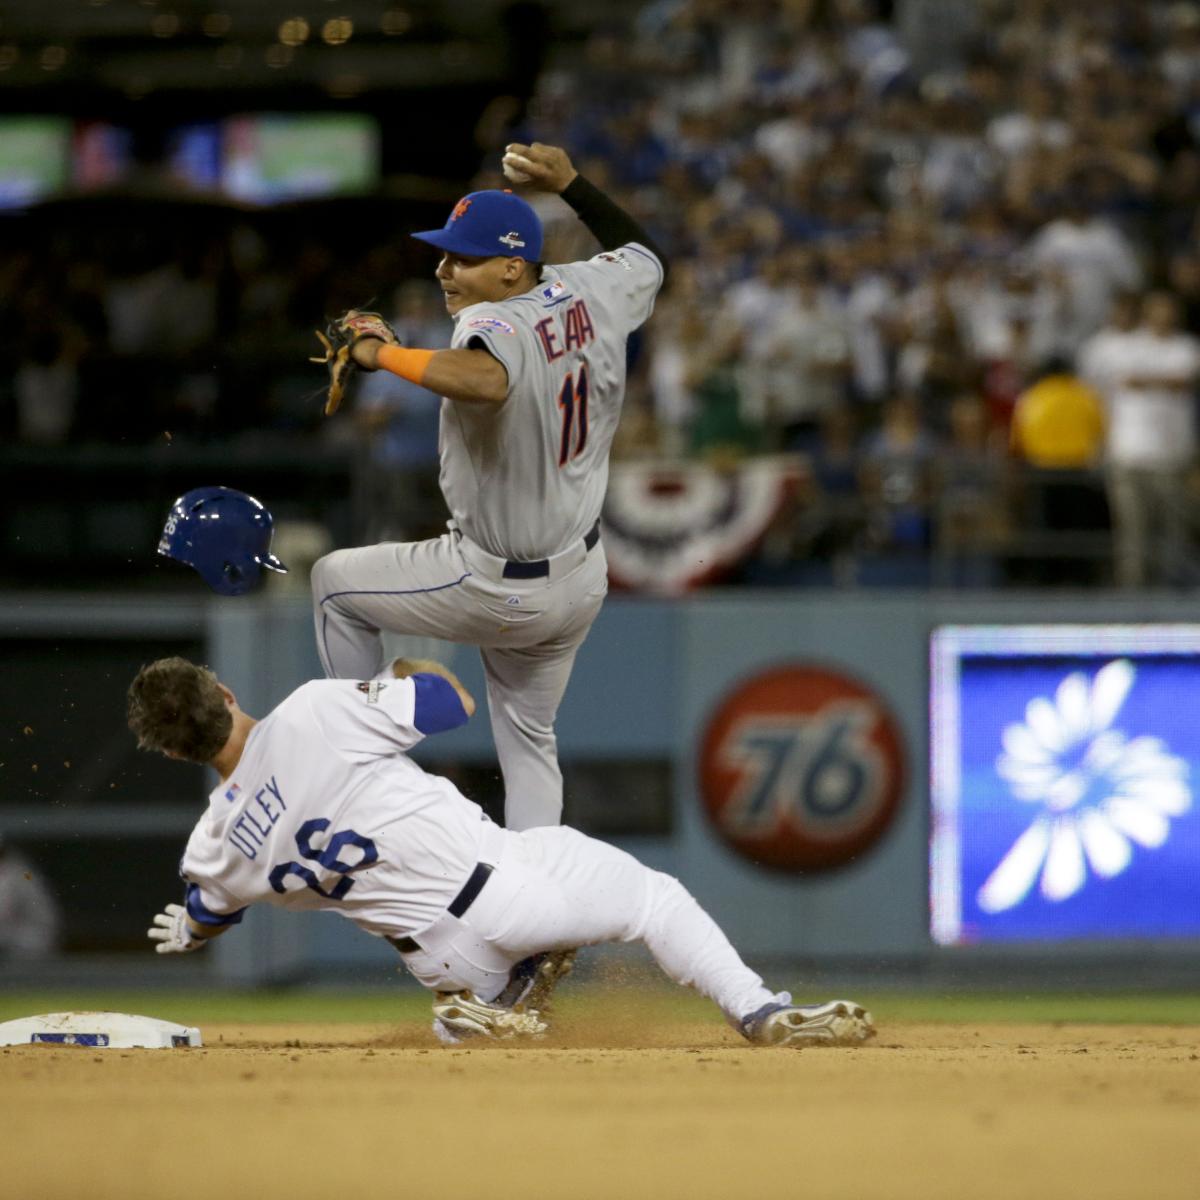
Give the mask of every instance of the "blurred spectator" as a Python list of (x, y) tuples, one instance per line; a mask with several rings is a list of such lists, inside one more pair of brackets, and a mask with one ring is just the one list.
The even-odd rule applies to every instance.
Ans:
[(1113, 300), (1106, 323), (1080, 346), (1075, 360), (1079, 377), (1101, 397), (1107, 407), (1111, 406), (1113, 390), (1117, 380), (1117, 372), (1123, 364), (1126, 345), (1135, 334), (1140, 316), (1141, 298), (1133, 293), (1120, 293)]
[(822, 412), (817, 433), (809, 444), (806, 456), (808, 468), (800, 477), (800, 494), (793, 533), (793, 549), (797, 556), (830, 564), (833, 582), (850, 582), (853, 573), (851, 559), (859, 545), (864, 531), (865, 517), (859, 490), (860, 459), (854, 410), (845, 402)]
[(1061, 106), (1049, 81), (1030, 71), (1020, 83), (1017, 103), (1014, 108), (993, 118), (987, 126), (987, 140), (1007, 158), (1012, 159), (1028, 153), (1035, 147), (1061, 149), (1069, 145), (1073, 139), (1072, 127), (1061, 116)]
[[(1187, 332), (1200, 337), (1200, 252), (1190, 246), (1172, 255), (1168, 265), (1168, 276), (1170, 285), (1180, 304), (1182, 328)], [(1196, 194), (1200, 194), (1199, 187)]]
[(1074, 584), (1094, 583), (1102, 576), (1105, 556), (1094, 544), (1109, 527), (1108, 508), (1097, 472), (1104, 446), (1106, 423), (1102, 400), (1098, 392), (1073, 373), (1065, 357), (1048, 361), (1041, 377), (1021, 394), (1014, 409), (1011, 433), (1012, 450), (1018, 462), (1024, 464), (1022, 524), (1036, 538), (1029, 559), (1016, 565), (1019, 579)]
[[(643, 6), (630, 36), (614, 23), (589, 34), (577, 59), (544, 73), (523, 116), (505, 99), (492, 106), (485, 143), (492, 158), (503, 128), (519, 122), (520, 139), (567, 144), (586, 175), (616, 189), (674, 256), (671, 286), (630, 358), (647, 402), (630, 420), (638, 453), (739, 455), (801, 443), (817, 460), (846, 403), (875, 455), (898, 435), (891, 396), (915, 398), (921, 437), (955, 437), (968, 395), (983, 397), (992, 427), (1005, 430), (1020, 396), (1020, 453), (1060, 416), (1078, 419), (1065, 379), (1038, 381), (1039, 363), (1065, 355), (1108, 404), (1114, 390), (1110, 367), (1129, 358), (1128, 296), (1146, 279), (1165, 280), (1183, 306), (1182, 328), (1200, 334), (1200, 220), (1200, 9), (1167, 0), (1101, 5), (935, 0), (656, 0)], [(213, 439), (258, 429), (314, 446), (318, 424), (300, 351), (324, 316), (378, 295), (411, 271), (404, 238), (373, 237), (369, 250), (350, 250), (335, 230), (382, 226), (377, 197), (348, 202), (336, 220), (309, 221), (301, 210), (200, 210), (182, 238), (174, 221), (57, 218), (47, 209), (29, 248), (13, 237), (0, 257), (0, 306), (7, 327), (23, 331), (6, 352), (18, 437), (47, 444), (90, 438), (148, 443), (167, 429)], [(383, 394), (391, 384), (363, 378), (355, 411), (378, 467), (360, 507), (382, 522), (420, 510), (436, 397)], [(580, 236), (547, 199), (548, 245)], [(1114, 469), (1136, 439), (1114, 407)], [(52, 312), (69, 332), (56, 352), (37, 334)], [(861, 474), (879, 515), (880, 462)], [(1153, 389), (1121, 387), (1113, 406), (1146, 399)], [(1043, 529), (1046, 498), (1037, 482), (1031, 507)], [(346, 421), (320, 429), (325, 438), (353, 437)], [(964, 452), (954, 475), (966, 487), (972, 456)], [(481, 186), (498, 185), (494, 162), (484, 164)], [(1090, 469), (1039, 465), (1037, 473)]]
[[(435, 498), (441, 401), (434, 393), (384, 370), (359, 375), (354, 398), (354, 421), (363, 439), (363, 464), (357, 482), (360, 489), (358, 500), (362, 540), (378, 542), (424, 536), (434, 514), (442, 515), (445, 505)], [(402, 344), (433, 349), (448, 347), (451, 331), (439, 288), (431, 281), (409, 280), (396, 289), (391, 319)]]
[(1101, 326), (1116, 292), (1137, 288), (1141, 278), (1140, 267), (1130, 242), (1112, 223), (1086, 210), (1078, 195), (1068, 192), (1062, 202), (1061, 214), (1038, 231), (1028, 246), (1029, 260), (1041, 270), (1054, 270), (1062, 274), (1068, 287), (1067, 343), (1074, 348)]
[(0, 959), (37, 960), (53, 956), (59, 948), (61, 935), (61, 918), (58, 904), (39, 871), (29, 859), (0, 835)]
[(937, 553), (954, 569), (955, 582), (982, 586), (996, 582), (996, 555), (1007, 535), (1009, 518), (1007, 456), (1002, 442), (995, 436), (984, 399), (971, 393), (955, 397), (949, 408), (949, 438), (938, 454), (935, 467)]
[(59, 329), (49, 324), (36, 329), (23, 349), (24, 355), (16, 371), (13, 383), (16, 407), (18, 440), (26, 444), (45, 446), (61, 445), (67, 442), (73, 426), (78, 398), (79, 382), (75, 356), (68, 348), (68, 338)]
[(1186, 568), (1189, 518), (1187, 480), (1196, 455), (1196, 384), (1200, 371), (1200, 341), (1179, 329), (1179, 303), (1168, 293), (1152, 292), (1146, 298), (1138, 331), (1122, 343), (1112, 368), (1111, 415), (1107, 451), (1109, 493), (1114, 527), (1117, 582), (1124, 587), (1181, 582)]
[(685, 453), (686, 429), (692, 418), (693, 403), (688, 374), (689, 350), (702, 335), (702, 316), (688, 301), (677, 296), (664, 299), (651, 319), (653, 335), (647, 374), (654, 420), (660, 433), (661, 447), (667, 457), (679, 457)]
[(930, 414), (939, 422), (952, 399), (973, 386), (975, 369), (960, 330), (958, 316), (951, 301), (949, 280), (940, 275), (910, 294), (907, 325), (896, 365), (896, 380), (899, 387), (920, 398), (924, 412)]
[(776, 448), (797, 449), (815, 430), (822, 414), (840, 405), (846, 396), (849, 376), (849, 348), (846, 328), (839, 311), (825, 300), (811, 266), (803, 262), (792, 269), (787, 288), (776, 293), (769, 308), (754, 317), (755, 334), (748, 331), (743, 416), (764, 430), (767, 443)]
[(973, 356), (980, 364), (980, 383), (993, 426), (1007, 430), (1018, 395), (1030, 383), (1040, 364), (1059, 353), (1064, 339), (1064, 292), (1053, 280), (1035, 272), (1019, 262), (1014, 262), (990, 272), (968, 292), (957, 312), (969, 331), (968, 344)]
[(861, 451), (860, 484), (865, 505), (866, 543), (872, 549), (913, 551), (929, 547), (930, 541), (930, 512), (936, 444), (932, 434), (922, 425), (919, 402), (911, 393), (902, 393), (885, 404), (881, 426), (865, 438)]
[(692, 397), (692, 414), (689, 433), (691, 452), (696, 456), (720, 462), (738, 458), (762, 448), (761, 428), (746, 421), (742, 411), (742, 343), (740, 335), (727, 332), (715, 335), (696, 324), (689, 332), (693, 340), (686, 344), (686, 383)]
[(1090, 469), (1098, 465), (1104, 442), (1105, 420), (1102, 402), (1096, 390), (1076, 376), (1065, 359), (1051, 359), (1038, 380), (1020, 394), (1013, 414), (1012, 429), (1012, 448), (1018, 459), (1036, 468), (1050, 470)]

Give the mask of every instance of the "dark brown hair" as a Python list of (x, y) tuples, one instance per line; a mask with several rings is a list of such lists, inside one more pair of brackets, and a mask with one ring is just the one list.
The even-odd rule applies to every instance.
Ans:
[(206, 764), (215, 759), (232, 732), (233, 719), (213, 671), (177, 656), (160, 659), (143, 667), (130, 685), (127, 695), (127, 721), (141, 748), (167, 752), (192, 762)]

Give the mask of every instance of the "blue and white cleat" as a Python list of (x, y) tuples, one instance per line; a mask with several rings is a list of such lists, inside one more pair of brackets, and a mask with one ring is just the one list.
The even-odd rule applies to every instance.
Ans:
[(741, 1021), (740, 1030), (747, 1039), (757, 1045), (788, 1046), (827, 1045), (858, 1045), (876, 1035), (870, 1013), (853, 1001), (837, 1000), (821, 1004), (805, 1006), (776, 1003), (767, 1004)]

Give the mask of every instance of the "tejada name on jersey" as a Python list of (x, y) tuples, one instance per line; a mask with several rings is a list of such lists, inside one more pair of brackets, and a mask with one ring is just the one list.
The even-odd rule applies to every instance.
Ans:
[(595, 339), (595, 330), (583, 297), (570, 303), (565, 309), (536, 323), (534, 327), (547, 361), (552, 362), (570, 352), (582, 349)]

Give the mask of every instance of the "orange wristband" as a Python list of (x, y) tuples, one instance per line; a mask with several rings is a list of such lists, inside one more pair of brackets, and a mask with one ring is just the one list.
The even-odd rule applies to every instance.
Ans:
[(385, 344), (379, 348), (377, 359), (378, 366), (412, 382), (420, 385), (435, 351)]

